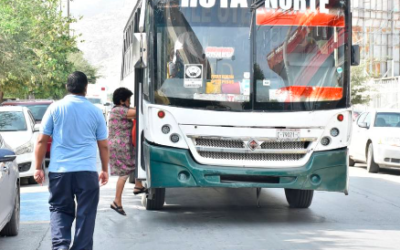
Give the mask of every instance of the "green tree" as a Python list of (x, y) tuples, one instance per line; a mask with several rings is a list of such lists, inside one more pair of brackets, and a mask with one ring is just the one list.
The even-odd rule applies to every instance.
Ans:
[(351, 69), (351, 101), (353, 105), (358, 104), (364, 104), (368, 103), (371, 99), (369, 95), (366, 93), (368, 93), (370, 89), (368, 85), (367, 84), (370, 79), (366, 72), (366, 65), (364, 64), (359, 65), (361, 66), (353, 67)]
[[(32, 95), (39, 98), (60, 98), (65, 95), (65, 84), (68, 74), (78, 67), (82, 61), (76, 62), (79, 65), (74, 65), (74, 61), (70, 59), (70, 55), (78, 53), (77, 42), (79, 36), (73, 36), (69, 34), (69, 25), (78, 20), (71, 18), (63, 17), (58, 9), (59, 5), (59, 0), (0, 0), (0, 103), (4, 92), (9, 96), (19, 97), (23, 98)], [(91, 81), (95, 81), (96, 77), (96, 70), (87, 64), (85, 67), (91, 70)]]
[(89, 83), (93, 84), (97, 82), (95, 81), (100, 77), (99, 73), (98, 75), (99, 69), (93, 66), (84, 58), (83, 54), (81, 51), (68, 55), (68, 61), (72, 63), (73, 65), (73, 71), (79, 71), (83, 72), (87, 75)]

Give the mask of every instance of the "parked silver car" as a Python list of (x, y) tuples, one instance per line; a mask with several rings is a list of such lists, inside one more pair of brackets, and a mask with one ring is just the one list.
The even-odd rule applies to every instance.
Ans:
[(16, 155), (6, 143), (0, 135), (0, 235), (5, 236), (16, 236), (19, 230), (20, 216), (20, 190), (19, 175), (18, 166), (16, 160)]

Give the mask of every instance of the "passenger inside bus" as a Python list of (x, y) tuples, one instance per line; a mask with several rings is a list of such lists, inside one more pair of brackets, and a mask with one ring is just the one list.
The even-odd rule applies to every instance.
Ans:
[(170, 60), (168, 63), (167, 67), (167, 71), (168, 75), (167, 78), (183, 78), (184, 70), (184, 65), (182, 60), (180, 54), (179, 50), (175, 51), (175, 49), (172, 49), (170, 55)]

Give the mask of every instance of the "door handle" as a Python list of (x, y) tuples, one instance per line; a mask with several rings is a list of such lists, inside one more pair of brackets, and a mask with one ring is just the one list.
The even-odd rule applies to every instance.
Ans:
[(5, 165), (1, 167), (1, 170), (4, 172), (8, 172), (9, 171), (9, 167)]

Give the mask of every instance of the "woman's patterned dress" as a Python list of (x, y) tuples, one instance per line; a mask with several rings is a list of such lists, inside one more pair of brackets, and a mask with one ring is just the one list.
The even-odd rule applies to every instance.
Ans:
[(121, 176), (125, 176), (131, 174), (135, 169), (135, 153), (134, 148), (132, 144), (132, 133), (133, 123), (131, 119), (127, 119), (128, 108), (123, 106), (117, 106), (112, 109), (110, 114), (108, 123), (109, 129), (109, 135), (110, 165), (111, 175)]

